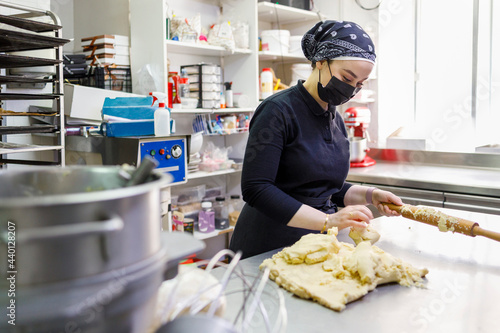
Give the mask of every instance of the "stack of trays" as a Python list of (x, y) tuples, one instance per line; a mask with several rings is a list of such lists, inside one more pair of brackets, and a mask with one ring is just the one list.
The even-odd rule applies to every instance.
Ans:
[(181, 72), (184, 72), (188, 75), (190, 91), (190, 97), (198, 99), (198, 108), (220, 108), (220, 100), (222, 91), (222, 80), (221, 69), (219, 65), (211, 64), (202, 63), (198, 64), (181, 66)]
[(83, 54), (63, 54), (63, 62), (64, 68), (63, 66), (64, 77), (69, 79), (74, 78), (79, 78), (87, 76), (87, 68), (88, 66), (86, 62), (86, 56)]
[(81, 43), (89, 65), (109, 65), (114, 64), (120, 66), (130, 66), (129, 40), (128, 36), (114, 35), (102, 35), (98, 36), (94, 36), (81, 39)]

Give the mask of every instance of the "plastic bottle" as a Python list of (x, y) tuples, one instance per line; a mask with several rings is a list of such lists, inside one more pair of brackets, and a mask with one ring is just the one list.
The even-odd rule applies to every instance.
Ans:
[(221, 109), (226, 108), (226, 104), (224, 91), (221, 91), (220, 96), (220, 107)]
[(263, 68), (263, 69), (260, 76), (261, 86), (261, 99), (265, 99), (269, 97), (273, 94), (273, 76), (270, 68)]
[(154, 132), (155, 136), (169, 136), (170, 134), (171, 119), (170, 118), (170, 112), (169, 110), (165, 108), (165, 103), (160, 101), (158, 109), (155, 110), (154, 115)]
[(153, 102), (151, 106), (159, 106), (160, 101), (161, 102), (165, 102), (166, 97), (167, 99), (167, 94), (162, 93), (164, 92), (155, 91), (153, 92), (149, 92), (149, 96), (152, 96), (153, 100)]
[(189, 86), (189, 81), (188, 77), (182, 78), (181, 76), (179, 83), (179, 92), (181, 103), (183, 98), (189, 98), (190, 91)]
[(232, 226), (236, 225), (238, 218), (243, 207), (244, 203), (240, 198), (240, 195), (231, 195), (228, 204), (228, 215), (229, 225)]
[(239, 114), (238, 119), (238, 124), (237, 126), (240, 131), (245, 128), (245, 122), (246, 118), (244, 114)]
[(154, 136), (170, 136), (171, 123), (170, 110), (165, 108), (165, 100), (168, 96), (166, 94), (159, 92), (153, 92), (149, 94), (153, 96), (153, 106), (156, 100), (158, 100), (158, 107), (154, 113)]
[(234, 194), (236, 195), (231, 195), (228, 204), (228, 213), (230, 213), (234, 211), (236, 211), (240, 212), (242, 208), (243, 204), (243, 202), (241, 199), (240, 195)]
[(225, 91), (225, 98), (226, 106), (227, 108), (231, 108), (234, 106), (233, 99), (233, 91), (231, 90), (232, 84), (232, 82), (225, 82), (224, 85), (226, 90)]
[(209, 201), (203, 201), (201, 205), (202, 208), (199, 213), (198, 222), (198, 228), (200, 232), (205, 233), (209, 233), (214, 231), (215, 229), (215, 219), (214, 212), (212, 208), (212, 203)]
[(214, 211), (215, 223), (215, 228), (218, 229), (227, 229), (229, 226), (228, 208), (224, 197), (220, 196), (221, 197), (216, 197), (215, 202), (213, 207)]
[(180, 79), (181, 79), (179, 75), (175, 74), (174, 74), (169, 77), (171, 78), (173, 85), (173, 92), (172, 107), (175, 108), (182, 108), (181, 102), (179, 89)]

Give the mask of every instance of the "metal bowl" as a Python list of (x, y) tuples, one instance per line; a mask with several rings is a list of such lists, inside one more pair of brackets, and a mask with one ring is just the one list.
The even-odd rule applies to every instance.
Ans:
[(356, 163), (361, 162), (365, 159), (367, 151), (368, 151), (367, 144), (367, 140), (366, 138), (356, 137), (351, 137), (349, 138), (350, 144), (350, 162), (352, 162)]
[[(24, 273), (18, 275), (16, 282), (18, 286), (30, 286), (92, 276), (133, 264), (152, 256), (160, 250), (160, 227), (161, 223), (160, 194), (161, 187), (166, 185), (171, 178), (162, 174), (153, 172), (143, 184), (127, 186), (128, 179), (122, 176), (123, 169), (119, 167), (105, 166), (81, 166), (64, 168), (52, 167), (36, 168), (20, 171), (0, 171), (0, 221), (6, 225), (7, 221), (16, 227), (16, 260), (17, 270)], [(0, 246), (0, 256), (7, 258), (6, 247)], [(7, 230), (0, 230), (1, 236), (5, 236)], [(1, 237), (0, 244), (5, 241), (5, 237)]]

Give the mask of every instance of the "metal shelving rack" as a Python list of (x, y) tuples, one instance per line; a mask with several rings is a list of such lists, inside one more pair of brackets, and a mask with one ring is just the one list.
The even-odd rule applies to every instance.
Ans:
[[(47, 125), (11, 126), (0, 126), (0, 168), (8, 164), (43, 165), (65, 165), (64, 118), (62, 47), (71, 40), (62, 38), (62, 28), (60, 18), (54, 12), (19, 5), (0, 0), (0, 7), (16, 10), (20, 13), (9, 15), (0, 15), (0, 23), (13, 28), (12, 30), (5, 28), (0, 29), (0, 68), (5, 70), (5, 75), (0, 75), (0, 85), (11, 84), (38, 85), (52, 83), (52, 94), (17, 93), (3, 92), (0, 86), (0, 102), (3, 106), (7, 100), (53, 100), (54, 108), (50, 110), (46, 108), (32, 108), (27, 112), (5, 110), (0, 107), (0, 117), (15, 117), (23, 116), (36, 117), (44, 122), (50, 120)], [(47, 135), (56, 136), (58, 142), (54, 145), (41, 145), (10, 143), (5, 141), (5, 135), (24, 134), (35, 134), (40, 135)], [(42, 66), (55, 66), (56, 71), (54, 75), (42, 78), (35, 78), (28, 76), (8, 75), (7, 70), (12, 68)], [(48, 161), (8, 158), (7, 155), (13, 154), (40, 151), (54, 151), (54, 161)], [(40, 58), (7, 54), (13, 51), (28, 51), (42, 49), (55, 49), (55, 59)], [(47, 16), (52, 20), (54, 24), (36, 21), (32, 18)], [(39, 33), (54, 32), (54, 37), (39, 34)], [(4, 125), (1, 120), (0, 125)]]

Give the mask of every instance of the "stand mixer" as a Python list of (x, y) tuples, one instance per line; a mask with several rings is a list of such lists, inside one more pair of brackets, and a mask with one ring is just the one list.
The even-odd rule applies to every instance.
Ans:
[(349, 131), (350, 151), (350, 167), (364, 167), (373, 165), (377, 162), (365, 154), (369, 151), (367, 144), (369, 140), (367, 129), (371, 119), (371, 111), (366, 107), (349, 107), (344, 113), (344, 122)]

